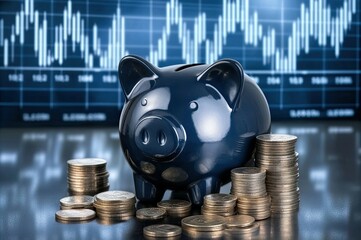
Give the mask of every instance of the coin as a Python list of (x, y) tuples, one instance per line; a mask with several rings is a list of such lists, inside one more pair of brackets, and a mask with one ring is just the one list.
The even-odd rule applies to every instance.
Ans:
[(189, 201), (174, 199), (170, 199), (172, 200), (165, 200), (157, 203), (157, 207), (158, 207), (162, 208), (166, 210), (168, 215), (174, 217), (184, 217), (189, 215), (191, 210), (191, 204)]
[(246, 227), (251, 225), (255, 222), (255, 218), (251, 216), (247, 215), (233, 215), (235, 216), (226, 217), (226, 228), (239, 227)]
[(156, 237), (166, 238), (167, 237), (172, 237), (180, 235), (182, 233), (182, 229), (178, 226), (169, 224), (154, 224), (156, 225), (151, 225), (143, 228), (143, 233), (145, 236)]
[(107, 192), (103, 192), (96, 195), (95, 198), (97, 202), (102, 202), (112, 204), (128, 202), (135, 202), (135, 197), (134, 193), (123, 191), (105, 191)]
[(203, 232), (206, 231), (206, 232), (219, 231), (223, 230), (225, 227), (225, 218), (221, 216), (211, 215), (194, 215), (182, 219), (181, 222), (183, 230), (184, 229)]
[(106, 164), (106, 160), (98, 158), (84, 158), (80, 159), (74, 159), (68, 160), (67, 164), (73, 166), (78, 167), (76, 166), (85, 167), (83, 166), (93, 167), (102, 166)]
[(145, 220), (155, 220), (164, 218), (166, 215), (166, 210), (163, 208), (158, 208), (152, 207), (150, 208), (146, 208), (140, 209), (136, 211), (136, 216), (138, 219)]
[(75, 221), (84, 221), (93, 219), (96, 215), (95, 211), (88, 209), (71, 209), (69, 210), (60, 210), (56, 212), (55, 216), (57, 220), (64, 221), (74, 222)]
[(262, 134), (264, 135), (259, 135), (256, 137), (257, 141), (264, 143), (264, 142), (269, 143), (277, 143), (292, 142), (296, 142), (297, 138), (297, 137), (293, 135), (281, 134)]
[(67, 209), (86, 208), (92, 208), (94, 199), (92, 196), (84, 195), (80, 195), (76, 196), (71, 196), (65, 197), (61, 199), (60, 200), (61, 209)]
[(204, 203), (210, 204), (211, 205), (226, 206), (231, 205), (233, 206), (238, 198), (230, 194), (217, 193), (215, 194), (210, 194), (205, 196), (204, 199)]

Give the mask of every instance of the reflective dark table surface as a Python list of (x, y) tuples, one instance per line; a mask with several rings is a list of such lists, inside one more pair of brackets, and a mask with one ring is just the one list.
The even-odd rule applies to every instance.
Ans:
[[(59, 199), (67, 195), (67, 178), (66, 161), (71, 158), (100, 157), (107, 160), (111, 190), (124, 190), (134, 192), (132, 171), (125, 161), (119, 143), (117, 128), (84, 128), (0, 129), (0, 239), (143, 239), (142, 228), (147, 225), (134, 219), (111, 225), (102, 225), (95, 220), (89, 223), (79, 224), (62, 224), (55, 221), (55, 213), (59, 208)], [(272, 125), (272, 132), (298, 135), (297, 149), (299, 155), (301, 201), (299, 211), (296, 215), (276, 216), (260, 222), (259, 239), (359, 239), (361, 235), (361, 124), (357, 122), (280, 122)], [(230, 183), (222, 187), (221, 192), (229, 193)], [(163, 221), (179, 224), (181, 219), (168, 219)], [(169, 198), (171, 193), (167, 192), (164, 198)]]

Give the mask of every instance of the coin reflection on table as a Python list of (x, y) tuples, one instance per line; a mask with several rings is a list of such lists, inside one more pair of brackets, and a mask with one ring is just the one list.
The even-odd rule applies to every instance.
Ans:
[(143, 228), (143, 232), (144, 236), (149, 237), (160, 238), (164, 239), (173, 238), (181, 235), (182, 231), (182, 228), (176, 225), (168, 224), (155, 224)]
[(290, 239), (298, 239), (298, 215), (297, 211), (292, 213), (282, 213), (272, 214), (271, 219), (271, 230), (272, 228), (271, 237), (273, 239), (285, 240)]
[(224, 235), (225, 239), (259, 239), (258, 233), (259, 231), (259, 227), (260, 227), (258, 222), (255, 222), (255, 223), (246, 227), (238, 228), (229, 228), (224, 231)]

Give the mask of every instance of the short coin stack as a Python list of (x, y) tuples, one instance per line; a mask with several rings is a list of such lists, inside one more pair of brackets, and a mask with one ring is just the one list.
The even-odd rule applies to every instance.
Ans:
[(256, 167), (239, 167), (241, 168), (236, 168), (231, 171), (232, 186), (231, 193), (238, 197), (237, 206), (238, 213), (253, 216), (257, 220), (267, 219), (270, 215), (270, 200), (268, 194), (267, 196), (265, 181), (266, 175), (266, 171)]
[(270, 195), (271, 199), (271, 211), (277, 213), (293, 212), (298, 210), (300, 200), (298, 182), (299, 177), (298, 158), (298, 153), (295, 152), (295, 145), (298, 137), (292, 135), (278, 134), (265, 134), (257, 136), (256, 141), (256, 157), (255, 162), (258, 167), (267, 171), (266, 182), (267, 191)]
[(71, 209), (94, 209), (93, 205), (94, 199), (92, 196), (84, 195), (79, 195), (77, 196), (70, 196), (60, 199), (60, 209), (64, 210)]
[(223, 217), (231, 216), (235, 214), (235, 209), (237, 198), (236, 196), (229, 194), (215, 193), (217, 194), (210, 194), (205, 196), (204, 199), (204, 204), (201, 209), (202, 214), (205, 215), (216, 215), (225, 216)]
[(109, 174), (106, 169), (106, 160), (97, 158), (85, 158), (81, 159), (72, 159), (67, 161), (68, 169), (68, 190), (70, 195), (94, 195), (100, 192), (107, 191), (109, 188), (109, 184), (108, 180)]
[(166, 215), (166, 210), (163, 208), (153, 207), (149, 207), (151, 208), (143, 208), (136, 211), (136, 215), (137, 219), (142, 220), (158, 220), (163, 219)]
[(97, 216), (101, 222), (105, 223), (109, 223), (127, 220), (133, 217), (135, 213), (135, 201), (136, 203), (135, 195), (132, 193), (124, 191), (106, 191), (95, 195), (94, 200), (94, 206), (96, 210)]
[(182, 219), (181, 222), (182, 228), (185, 234), (186, 235), (192, 238), (205, 238), (210, 239), (222, 237), (226, 224), (226, 221), (224, 217), (215, 215), (194, 215)]
[(157, 206), (166, 210), (168, 215), (172, 217), (182, 217), (189, 216), (191, 211), (191, 204), (189, 201), (174, 199), (170, 200), (165, 200), (157, 203)]
[(95, 218), (96, 214), (95, 211), (88, 209), (69, 209), (67, 210), (61, 210), (57, 211), (55, 215), (56, 221), (60, 222), (61, 223), (83, 222), (87, 222)]
[(232, 181), (231, 194), (235, 195), (239, 197), (258, 197), (267, 195), (265, 183), (266, 171), (256, 167), (240, 167), (231, 170), (231, 179)]

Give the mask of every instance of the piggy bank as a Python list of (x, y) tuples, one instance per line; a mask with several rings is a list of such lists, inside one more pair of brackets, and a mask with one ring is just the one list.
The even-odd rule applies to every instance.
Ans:
[(202, 204), (204, 195), (219, 192), (222, 184), (229, 182), (231, 169), (241, 166), (251, 159), (255, 145), (255, 137), (260, 134), (269, 133), (271, 120), (268, 104), (264, 95), (260, 89), (252, 79), (244, 73), (242, 67), (237, 61), (230, 59), (220, 60), (211, 65), (199, 64), (176, 65), (160, 68), (154, 66), (142, 58), (135, 56), (126, 56), (120, 61), (118, 71), (120, 82), (125, 97), (125, 101), (120, 118), (119, 129), (121, 146), (125, 157), (133, 170), (135, 189), (137, 198), (141, 201), (154, 202), (161, 200), (165, 190), (179, 191), (186, 192), (191, 202), (198, 205)]

